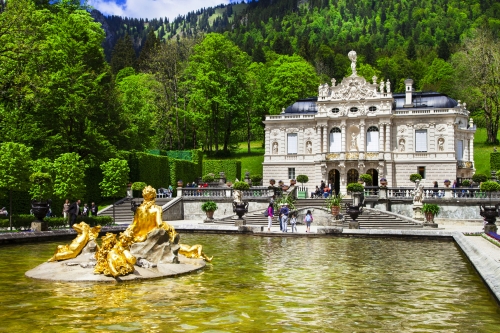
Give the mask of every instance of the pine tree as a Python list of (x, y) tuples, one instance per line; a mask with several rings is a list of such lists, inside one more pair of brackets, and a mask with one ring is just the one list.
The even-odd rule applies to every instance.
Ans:
[(449, 47), (449, 45), (445, 39), (442, 39), (439, 45), (438, 50), (438, 57), (444, 60), (448, 60), (451, 54)]
[(155, 33), (153, 29), (151, 29), (148, 34), (143, 48), (137, 61), (138, 68), (141, 70), (146, 70), (148, 66), (148, 62), (151, 55), (158, 46), (160, 44), (160, 40), (157, 38)]
[(417, 54), (415, 44), (413, 38), (411, 38), (406, 51), (407, 58), (410, 60), (416, 60), (417, 56)]
[(252, 56), (252, 58), (253, 62), (257, 62), (264, 63), (266, 62), (265, 54), (262, 48), (262, 44), (259, 44), (254, 50)]
[(119, 39), (113, 49), (110, 63), (112, 71), (115, 75), (122, 69), (126, 67), (131, 67), (136, 69), (136, 56), (131, 37), (127, 34), (122, 38)]

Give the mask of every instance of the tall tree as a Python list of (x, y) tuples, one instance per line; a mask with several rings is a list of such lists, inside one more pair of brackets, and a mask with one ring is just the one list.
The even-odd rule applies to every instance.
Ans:
[(467, 39), (464, 43), (464, 49), (453, 56), (452, 62), (457, 70), (456, 88), (461, 98), (469, 104), (469, 108), (478, 112), (485, 119), (487, 134), (487, 143), (498, 144), (497, 136), (500, 122), (500, 44), (497, 38), (492, 35), (491, 31), (482, 29), (475, 30), (474, 37)]
[(0, 187), (9, 191), (9, 220), (10, 230), (12, 230), (12, 191), (26, 190), (29, 186), (30, 165), (31, 161), (30, 153), (31, 148), (19, 143), (9, 142), (0, 143)]
[(125, 35), (124, 37), (119, 39), (115, 45), (112, 52), (111, 59), (110, 63), (113, 74), (117, 74), (120, 70), (127, 67), (131, 67), (135, 69), (137, 64), (136, 54), (133, 45), (133, 40), (129, 35)]
[(408, 59), (413, 60), (417, 59), (417, 54), (414, 40), (411, 38), (407, 47), (406, 51), (406, 55)]
[(137, 60), (139, 70), (144, 71), (148, 71), (148, 66), (150, 62), (150, 58), (153, 56), (157, 49), (160, 45), (160, 39), (156, 36), (155, 32), (152, 28), (148, 33), (146, 41)]
[(222, 151), (228, 154), (231, 135), (241, 121), (240, 107), (245, 103), (247, 94), (246, 73), (249, 63), (249, 57), (224, 36), (219, 34), (208, 34), (201, 43), (196, 46), (193, 54), (190, 58), (187, 70), (188, 78), (187, 84), (190, 88), (190, 104), (192, 109), (199, 110), (204, 113), (204, 122), (199, 126), (205, 130), (207, 144), (205, 149), (219, 151), (221, 140), (223, 145)]
[(114, 201), (117, 196), (124, 196), (126, 193), (128, 178), (130, 170), (128, 164), (127, 160), (122, 160), (115, 158), (113, 158), (106, 162), (100, 165), (100, 167), (103, 173), (103, 180), (99, 184), (101, 191), (101, 195), (104, 197), (113, 197), (113, 221), (115, 221), (115, 206)]
[(74, 200), (81, 199), (85, 193), (86, 184), (84, 183), (85, 171), (87, 167), (80, 157), (77, 153), (65, 153), (54, 160), (52, 173), (54, 174), (54, 195), (60, 199), (67, 199)]

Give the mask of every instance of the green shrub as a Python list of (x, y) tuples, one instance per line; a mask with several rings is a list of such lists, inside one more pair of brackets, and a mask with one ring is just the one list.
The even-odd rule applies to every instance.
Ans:
[(243, 181), (237, 181), (239, 182), (235, 182), (232, 187), (235, 190), (248, 190), (250, 188), (248, 183), (247, 183)]
[(210, 173), (202, 177), (203, 182), (208, 183), (214, 182), (215, 179), (214, 174)]
[(364, 186), (362, 184), (356, 183), (351, 183), (347, 185), (347, 191), (350, 192), (363, 192), (364, 190)]
[(420, 174), (416, 173), (412, 174), (410, 176), (410, 181), (414, 183), (417, 181), (415, 180), (421, 180), (422, 178), (422, 176)]
[(466, 186), (467, 187), (471, 185), (471, 182), (468, 180), (466, 179), (462, 181), (462, 186)]
[(372, 176), (369, 174), (361, 174), (359, 177), (359, 179), (368, 184), (371, 184), (372, 182)]
[(486, 175), (478, 173), (479, 174), (474, 174), (472, 177), (473, 182), (478, 183), (486, 182), (488, 179), (488, 177)]
[(494, 181), (485, 181), (481, 183), (480, 187), (481, 191), (489, 192), (493, 192), (500, 191), (500, 184)]
[(260, 182), (261, 182), (263, 178), (262, 175), (253, 175), (252, 174), (251, 179), (252, 184), (256, 184), (254, 185), (260, 184)]
[(192, 162), (184, 160), (170, 159), (170, 175), (171, 179), (170, 180), (172, 184), (176, 184), (178, 180), (182, 180), (184, 184), (195, 180), (202, 175), (198, 174), (197, 175), (198, 165)]
[(132, 190), (139, 191), (141, 191), (148, 185), (144, 182), (134, 182), (131, 187)]
[(218, 209), (217, 204), (213, 201), (207, 201), (202, 204), (201, 208), (203, 212), (214, 211)]
[(325, 199), (325, 204), (328, 209), (330, 209), (333, 207), (340, 207), (341, 205), (342, 200), (345, 196), (340, 193), (338, 195), (334, 195), (334, 194)]
[(307, 183), (309, 179), (307, 175), (298, 175), (296, 179), (298, 183), (299, 181), (303, 186), (303, 183)]
[(430, 213), (436, 216), (438, 215), (440, 211), (440, 207), (436, 204), (434, 204), (424, 203), (421, 209), (422, 213)]
[(210, 173), (219, 174), (219, 172), (225, 172), (226, 179), (229, 181), (233, 181), (237, 179), (241, 178), (241, 161), (233, 160), (203, 160), (203, 169), (202, 174), (206, 174)]
[(493, 170), (500, 170), (500, 152), (494, 152), (490, 153), (490, 169)]

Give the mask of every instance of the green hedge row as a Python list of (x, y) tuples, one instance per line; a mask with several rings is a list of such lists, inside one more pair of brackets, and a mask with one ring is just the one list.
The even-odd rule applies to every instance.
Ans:
[(494, 153), (490, 153), (490, 170), (494, 170), (496, 171), (500, 170), (500, 152), (492, 152)]
[(152, 186), (157, 189), (160, 187), (168, 187), (170, 184), (170, 177), (169, 158), (166, 156), (161, 156), (144, 153), (137, 153), (139, 169), (139, 179), (132, 180), (133, 182), (140, 181)]
[(175, 189), (178, 180), (182, 180), (186, 185), (188, 182), (192, 182), (196, 180), (196, 178), (202, 176), (198, 173), (199, 165), (189, 161), (183, 160), (174, 159), (170, 159), (170, 167), (171, 183)]
[[(36, 220), (35, 216), (23, 214), (21, 215), (16, 215), (12, 216), (12, 226), (17, 230), (25, 229), (24, 230), (30, 229), (32, 222)], [(83, 221), (92, 227), (99, 225), (103, 226), (112, 225), (113, 221), (112, 217), (108, 216), (102, 216), (92, 217), (78, 216), (76, 222), (79, 223)], [(53, 229), (61, 228), (66, 226), (68, 222), (61, 217), (53, 217), (51, 218), (45, 218), (44, 221), (48, 223), (49, 227)], [(0, 228), (9, 228), (10, 224), (8, 218), (2, 218), (0, 221)]]
[(215, 174), (216, 179), (219, 175), (219, 172), (224, 172), (226, 177), (227, 181), (234, 181), (237, 177), (239, 180), (241, 173), (241, 161), (231, 160), (203, 160), (202, 164), (203, 166), (202, 171), (202, 175), (207, 175), (205, 174), (211, 173)]

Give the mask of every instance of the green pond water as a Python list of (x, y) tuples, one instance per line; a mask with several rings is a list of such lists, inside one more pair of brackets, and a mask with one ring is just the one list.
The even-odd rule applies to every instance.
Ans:
[(500, 310), (481, 280), (453, 242), (418, 240), (346, 238), (293, 238), (187, 234), (181, 236), (182, 243), (203, 244), (206, 254), (215, 256), (213, 263), (201, 272), (175, 278), (115, 284), (69, 283), (38, 281), (24, 277), (24, 272), (38, 265), (50, 257), (59, 242), (4, 246), (0, 247), (0, 332), (306, 332), (500, 332)]

